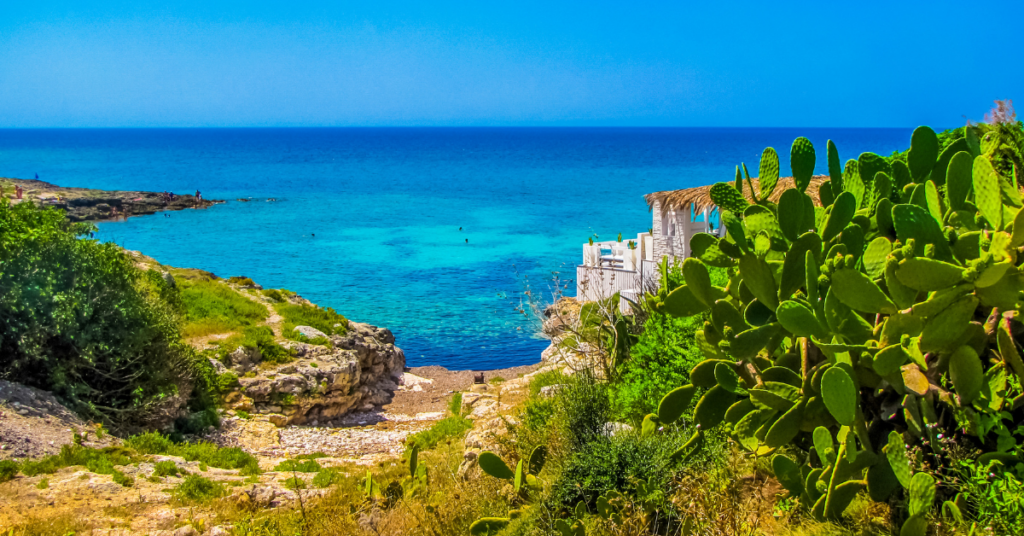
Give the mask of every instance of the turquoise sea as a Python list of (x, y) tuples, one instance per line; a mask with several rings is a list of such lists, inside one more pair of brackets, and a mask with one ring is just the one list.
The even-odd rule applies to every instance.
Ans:
[(733, 179), (734, 166), (743, 161), (754, 171), (764, 146), (776, 146), (787, 172), (789, 147), (796, 136), (809, 137), (819, 152), (818, 173), (828, 172), (823, 154), (827, 138), (835, 140), (844, 161), (866, 150), (886, 155), (909, 145), (911, 129), (527, 128), (381, 128), (291, 129), (137, 129), (0, 130), (0, 176), (41, 179), (63, 186), (190, 193), (201, 190), (205, 198), (230, 200), (226, 205), (99, 224), (98, 237), (150, 255), (165, 264), (205, 269), (221, 276), (246, 275), (267, 287), (288, 288), (319, 304), (332, 307), (354, 320), (392, 328), (411, 366), (437, 364), (456, 369), (490, 369), (537, 362), (546, 342), (535, 335), (535, 324), (516, 311), (528, 284), (534, 295), (551, 298), (553, 273), (571, 285), (586, 237), (634, 236), (652, 225), (642, 194)]

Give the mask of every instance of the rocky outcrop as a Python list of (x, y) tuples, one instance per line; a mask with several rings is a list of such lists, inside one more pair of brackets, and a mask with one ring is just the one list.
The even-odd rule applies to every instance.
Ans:
[(215, 363), (223, 372), (232, 371), (240, 376), (238, 390), (229, 394), (226, 399), (230, 409), (268, 415), (270, 421), (279, 426), (294, 424), (325, 424), (338, 419), (353, 409), (366, 410), (389, 402), (404, 372), (405, 358), (403, 351), (394, 345), (394, 336), (389, 330), (361, 323), (349, 322), (347, 335), (329, 337), (330, 346), (291, 341), (282, 344), (295, 352), (296, 361), (275, 367), (260, 365), (259, 351), (241, 348), (230, 354), (227, 363)]

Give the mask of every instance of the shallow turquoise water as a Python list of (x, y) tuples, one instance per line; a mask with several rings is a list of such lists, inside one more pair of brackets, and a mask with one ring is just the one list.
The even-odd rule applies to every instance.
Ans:
[[(834, 139), (844, 160), (867, 150), (883, 154), (909, 146), (910, 129), (452, 129), (220, 129), (0, 130), (0, 175), (40, 179), (66, 186), (192, 193), (199, 188), (205, 197), (231, 201), (208, 210), (191, 210), (100, 224), (98, 237), (147, 254), (166, 264), (209, 270), (221, 276), (246, 275), (267, 287), (287, 288), (356, 320), (392, 328), (411, 366), (437, 364), (456, 369), (489, 369), (537, 362), (546, 342), (533, 334), (535, 325), (516, 311), (528, 279), (535, 293), (550, 297), (553, 271), (571, 281), (586, 238), (595, 233), (603, 239), (634, 236), (652, 225), (642, 194), (730, 180), (739, 161), (755, 169), (763, 147), (776, 146), (788, 171), (788, 148), (794, 138), (804, 134), (823, 153), (826, 139)], [(828, 172), (822, 153), (818, 160), (818, 173)], [(254, 197), (253, 203), (236, 202), (239, 197)]]

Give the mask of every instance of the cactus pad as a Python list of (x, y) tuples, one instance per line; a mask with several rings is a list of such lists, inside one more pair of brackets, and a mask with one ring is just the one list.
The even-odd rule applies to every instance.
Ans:
[(732, 212), (741, 213), (749, 204), (740, 191), (729, 184), (720, 182), (712, 186), (709, 191), (709, 195), (713, 203), (721, 209), (728, 210)]
[(706, 311), (708, 307), (699, 299), (698, 299), (686, 284), (671, 291), (665, 299), (664, 304), (665, 310), (669, 315), (677, 317), (689, 317), (700, 313)]
[(691, 384), (674, 389), (664, 396), (659, 405), (658, 410), (658, 415), (659, 419), (662, 423), (669, 424), (675, 422), (689, 406), (696, 391), (696, 387)]
[(969, 195), (973, 188), (973, 181), (972, 176), (974, 159), (966, 152), (960, 152), (955, 154), (949, 162), (946, 174), (946, 189), (947, 203), (952, 210), (960, 210), (964, 208)]
[(909, 491), (909, 512), (911, 516), (922, 515), (927, 513), (934, 501), (936, 488), (935, 479), (929, 474), (922, 472), (918, 472), (913, 475)]
[(911, 138), (911, 146), (907, 156), (907, 163), (914, 181), (919, 183), (923, 182), (931, 172), (939, 155), (939, 143), (935, 132), (927, 126), (919, 126), (914, 131)]
[(734, 261), (719, 248), (719, 239), (711, 234), (705, 233), (695, 233), (690, 240), (690, 247), (692, 255), (708, 265), (721, 268), (728, 268), (734, 265)]
[(472, 536), (495, 536), (508, 526), (510, 518), (484, 517), (479, 519), (470, 525), (469, 531)]
[(857, 415), (858, 401), (858, 392), (854, 382), (847, 372), (840, 367), (835, 366), (828, 369), (824, 374), (821, 381), (821, 391), (824, 403), (832, 416), (843, 426), (852, 425)]
[(857, 208), (857, 201), (853, 193), (847, 191), (837, 196), (832, 206), (832, 210), (827, 219), (822, 234), (822, 241), (827, 242), (837, 235), (849, 224), (856, 212)]
[(513, 478), (514, 474), (501, 458), (489, 451), (485, 451), (480, 454), (478, 459), (478, 463), (482, 470), (489, 475), (497, 478), (509, 480)]
[(751, 252), (741, 257), (739, 265), (744, 278), (744, 282), (754, 296), (763, 304), (774, 311), (778, 305), (776, 282), (771, 268), (765, 260), (756, 256)]
[(890, 315), (897, 312), (896, 306), (880, 288), (869, 278), (864, 274), (854, 269), (844, 268), (834, 272), (832, 276), (832, 288), (839, 300), (852, 309), (863, 313), (882, 314)]
[(771, 448), (778, 448), (790, 443), (799, 433), (804, 416), (804, 403), (799, 403), (795, 405), (772, 424), (767, 433), (764, 441), (767, 446)]
[(928, 527), (928, 522), (926, 516), (922, 515), (915, 516), (912, 516), (905, 521), (900, 530), (899, 536), (926, 536)]
[(843, 179), (843, 169), (836, 146), (832, 140), (828, 140), (827, 145), (827, 150), (828, 168), (833, 192), (836, 196), (844, 190)]
[(682, 270), (687, 286), (696, 298), (709, 308), (714, 304), (715, 298), (712, 288), (710, 277), (707, 268), (700, 260), (691, 257), (684, 260)]
[(888, 238), (880, 236), (874, 239), (869, 243), (862, 256), (862, 260), (866, 274), (872, 279), (877, 279), (883, 277), (886, 263), (892, 248), (892, 245)]
[(762, 153), (759, 169), (760, 200), (767, 200), (769, 196), (774, 190), (778, 182), (780, 169), (778, 156), (774, 148), (768, 147)]
[(960, 346), (949, 359), (949, 375), (963, 406), (967, 408), (979, 394), (985, 381), (981, 360), (975, 350), (968, 346)]
[(533, 449), (529, 458), (528, 470), (531, 475), (535, 475), (539, 474), (545, 465), (548, 449), (545, 445), (539, 445)]
[(974, 159), (972, 167), (972, 184), (978, 209), (993, 230), (1001, 230), (1003, 225), (1002, 195), (999, 176), (989, 160), (983, 156), (979, 156)]
[(895, 274), (900, 282), (906, 286), (921, 291), (936, 291), (951, 287), (963, 280), (963, 268), (952, 264), (921, 257), (921, 258), (906, 259), (900, 262)]
[(798, 496), (802, 494), (804, 490), (804, 484), (800, 470), (800, 466), (787, 456), (779, 454), (774, 456), (771, 460), (773, 471), (780, 484), (793, 496)]
[(812, 143), (806, 137), (798, 137), (793, 143), (791, 147), (791, 157), (790, 162), (796, 190), (800, 192), (804, 192), (809, 184), (814, 171), (815, 163), (815, 152)]
[(814, 226), (813, 204), (808, 196), (794, 189), (787, 189), (781, 195), (778, 206), (778, 225), (785, 238), (791, 242), (796, 241), (799, 236)]
[(707, 430), (716, 426), (721, 423), (728, 409), (735, 401), (736, 395), (716, 385), (706, 392), (697, 405), (694, 415), (695, 419), (700, 426), (702, 430)]
[(825, 339), (829, 337), (829, 333), (819, 322), (811, 309), (799, 302), (790, 300), (781, 303), (776, 311), (778, 319), (785, 329), (799, 337), (814, 337), (818, 339)]

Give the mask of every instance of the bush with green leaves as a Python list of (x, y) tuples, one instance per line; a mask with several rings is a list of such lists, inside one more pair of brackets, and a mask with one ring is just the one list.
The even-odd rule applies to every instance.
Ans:
[(17, 463), (11, 460), (0, 460), (0, 483), (6, 482), (14, 479), (19, 470), (19, 467)]
[(87, 419), (107, 423), (113, 430), (165, 424), (161, 419), (178, 408), (167, 407), (192, 393), (191, 369), (195, 354), (181, 339), (174, 309), (163, 301), (129, 254), (115, 244), (85, 238), (95, 227), (68, 222), (62, 212), (53, 208), (39, 208), (29, 202), (12, 205), (5, 199), (0, 200), (0, 367), (6, 379), (53, 392), (68, 407)]
[[(905, 536), (924, 535), (935, 502), (953, 523), (968, 515), (941, 469), (946, 463), (938, 439), (954, 437), (983, 463), (994, 459), (1011, 465), (1021, 461), (1024, 365), (1019, 348), (1024, 256), (1024, 203), (1014, 182), (996, 171), (971, 128), (941, 151), (936, 134), (926, 126), (915, 129), (905, 164), (867, 152), (841, 166), (835, 144), (828, 143), (829, 180), (819, 186), (820, 207), (806, 191), (815, 165), (814, 149), (806, 138), (797, 138), (790, 152), (795, 188), (784, 191), (777, 205), (767, 200), (778, 183), (778, 156), (770, 147), (762, 155), (758, 190), (750, 203), (736, 188), (743, 179), (738, 170), (736, 184), (718, 183), (710, 189), (727, 233), (723, 239), (700, 233), (691, 239), (692, 256), (682, 266), (686, 284), (672, 291), (661, 304), (668, 313), (683, 317), (711, 314), (694, 339), (706, 358), (691, 370), (691, 383), (667, 394), (650, 421), (665, 423), (678, 419), (700, 389), (704, 389), (692, 416), (702, 429), (680, 450), (693, 450), (707, 430), (724, 426), (741, 447), (761, 456), (772, 456), (772, 466), (782, 486), (818, 519), (838, 518), (859, 492), (897, 506)], [(712, 284), (708, 266), (728, 269), (729, 281), (724, 287)]]
[[(274, 309), (283, 317), (284, 321), (282, 332), (285, 338), (302, 341), (311, 342), (298, 332), (294, 331), (296, 326), (310, 326), (329, 336), (334, 335), (343, 335), (347, 333), (348, 325), (347, 319), (332, 308), (324, 308), (309, 304), (296, 304), (284, 302), (273, 305)], [(316, 341), (321, 344), (329, 344), (329, 341)]]
[(319, 472), (322, 468), (316, 460), (312, 459), (306, 460), (285, 460), (279, 463), (274, 469), (274, 471), (283, 472), (295, 472), (314, 473)]
[(183, 502), (205, 503), (211, 500), (225, 495), (226, 491), (223, 485), (200, 475), (190, 474), (185, 477), (172, 491), (172, 496)]

